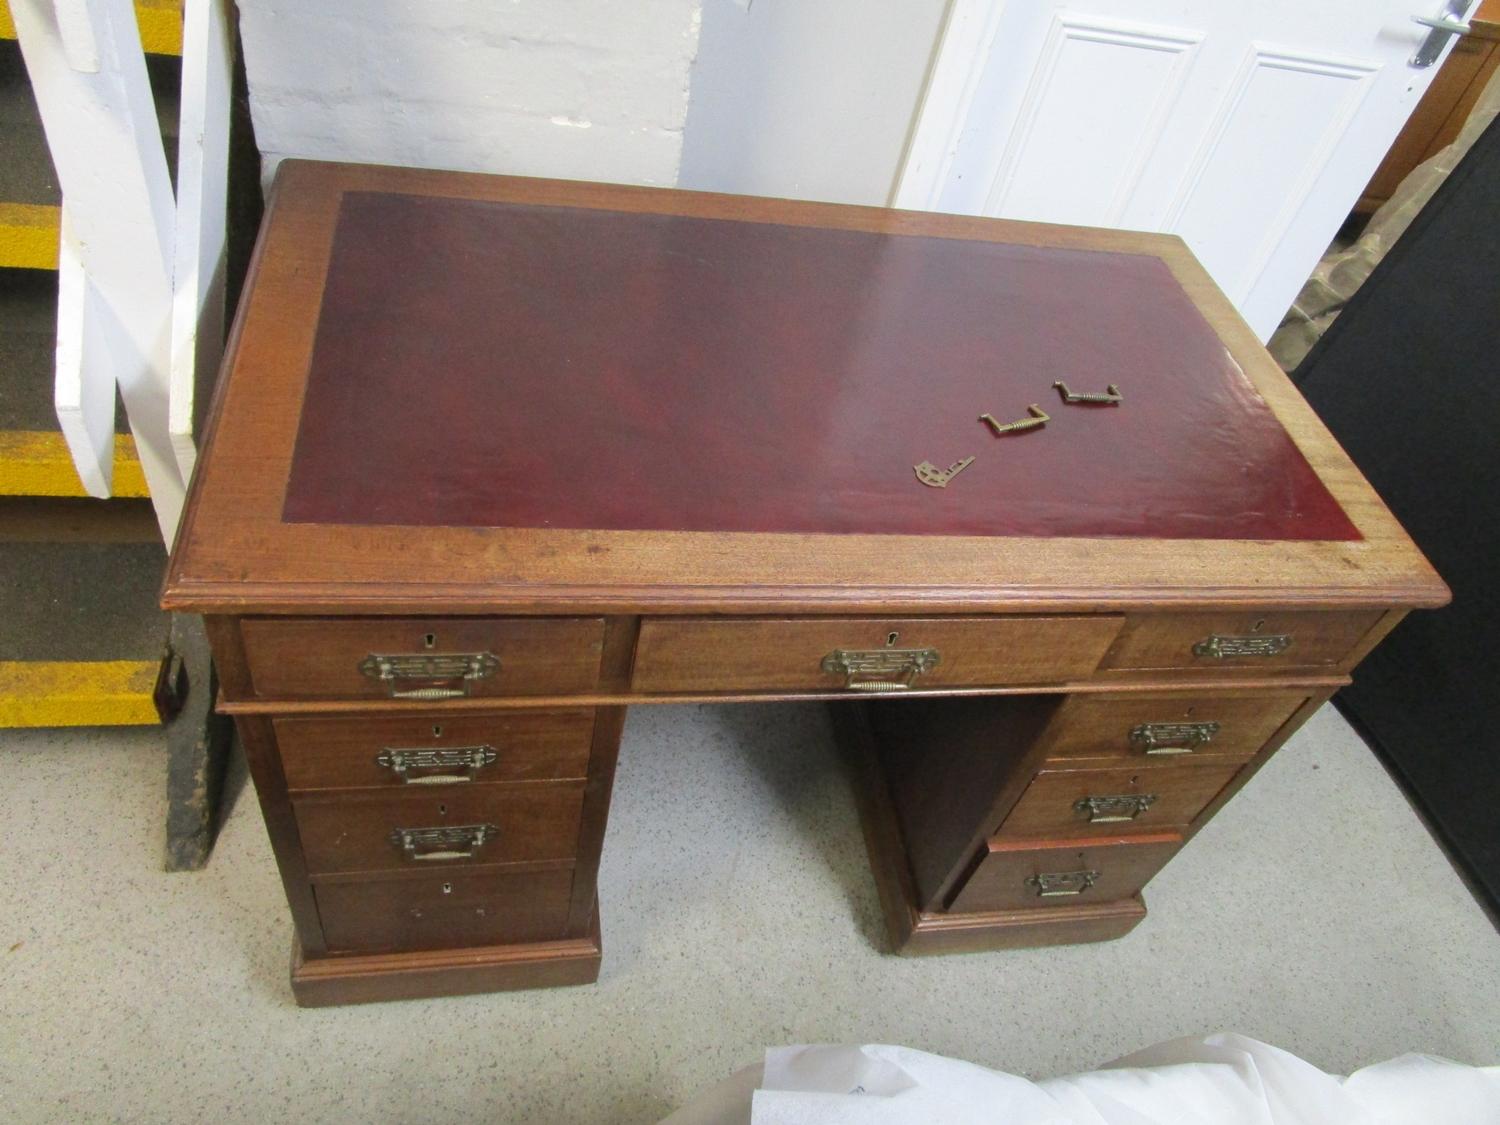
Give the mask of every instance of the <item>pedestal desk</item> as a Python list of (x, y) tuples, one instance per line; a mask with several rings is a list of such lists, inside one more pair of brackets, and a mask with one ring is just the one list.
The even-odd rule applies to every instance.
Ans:
[(689, 701), (835, 700), (836, 726), (855, 763), (867, 843), (895, 951), (960, 951), (1117, 938), (1145, 916), (1140, 890), (1411, 608), (1442, 604), (1447, 590), (1181, 242), (1174, 237), (628, 187), (287, 161), (278, 173), (165, 588), (166, 607), (206, 614), (226, 709), (237, 719), (296, 927), (291, 984), (301, 1004), (337, 1003), (593, 981), (602, 958), (596, 880), (626, 706)]

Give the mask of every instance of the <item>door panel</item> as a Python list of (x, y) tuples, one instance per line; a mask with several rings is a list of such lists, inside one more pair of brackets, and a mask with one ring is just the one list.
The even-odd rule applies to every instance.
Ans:
[(896, 194), (897, 206), (1033, 220), (1170, 232), (1181, 234), (1263, 340), (1272, 332), (1438, 69), (1410, 64), (1427, 31), (1411, 18), (1439, 14), (1434, 0), (1338, 0), (1318, 7), (1282, 0), (1230, 5), (1201, 0), (1093, 0), (1085, 5), (955, 0)]

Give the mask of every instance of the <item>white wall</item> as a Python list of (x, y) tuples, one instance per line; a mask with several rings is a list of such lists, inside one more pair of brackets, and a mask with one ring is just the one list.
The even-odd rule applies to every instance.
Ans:
[(279, 158), (291, 156), (663, 185), (675, 183), (680, 158), (691, 65), (697, 47), (700, 0), (238, 0), (252, 112), (267, 183)]
[(692, 80), (679, 187), (878, 205), (888, 202), (947, 7), (947, 0), (703, 0), (703, 27)]

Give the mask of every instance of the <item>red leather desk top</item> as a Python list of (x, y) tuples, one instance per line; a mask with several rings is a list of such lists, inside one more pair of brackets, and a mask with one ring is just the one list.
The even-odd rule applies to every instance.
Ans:
[[(287, 522), (592, 529), (1317, 540), (1361, 538), (1161, 260), (1150, 256), (700, 218), (354, 191), (343, 200), (282, 516)], [(1034, 402), (1052, 417), (1043, 429), (996, 439), (977, 416), (1019, 419)], [(1121, 406), (1064, 406), (1052, 382), (1091, 392), (1118, 383)], [(943, 468), (973, 454), (977, 460), (942, 490), (921, 485), (912, 467), (925, 459)]]

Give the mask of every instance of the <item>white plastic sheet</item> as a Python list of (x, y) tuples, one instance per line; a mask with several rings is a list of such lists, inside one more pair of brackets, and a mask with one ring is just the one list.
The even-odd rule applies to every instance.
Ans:
[(1040, 1082), (900, 1046), (799, 1046), (768, 1049), (763, 1066), (746, 1068), (666, 1119), (663, 1125), (925, 1125), (1196, 1125), (1434, 1125), (1500, 1125), (1500, 1067), (1472, 1067), (1433, 1056), (1410, 1054), (1363, 1069), (1346, 1078), (1324, 1072), (1284, 1050), (1241, 1035), (1226, 1033), (1173, 1040), (1120, 1059), (1100, 1070)]

